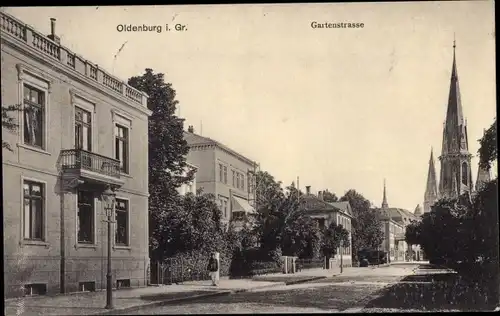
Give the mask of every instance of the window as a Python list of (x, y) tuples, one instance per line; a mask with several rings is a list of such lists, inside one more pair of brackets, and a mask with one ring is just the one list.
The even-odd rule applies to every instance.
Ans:
[(44, 213), (44, 186), (43, 184), (30, 181), (24, 181), (23, 187), (24, 195), (24, 239), (33, 240), (43, 240), (43, 227), (44, 223), (43, 219)]
[(116, 215), (116, 245), (124, 246), (128, 245), (128, 219), (129, 205), (128, 200), (116, 199), (116, 209), (115, 207)]
[(24, 143), (31, 146), (42, 148), (44, 147), (44, 131), (45, 97), (45, 93), (42, 91), (25, 84), (23, 88), (24, 92), (24, 108), (25, 110), (23, 114), (24, 132)]
[(25, 296), (44, 295), (47, 293), (47, 285), (45, 284), (28, 284), (24, 285), (24, 292)]
[(468, 163), (464, 162), (462, 164), (462, 184), (467, 185), (468, 185), (468, 180), (467, 182), (468, 175), (467, 164)]
[(244, 174), (241, 174), (241, 180), (240, 182), (241, 186), (241, 190), (244, 190), (245, 188), (245, 178)]
[(124, 279), (120, 280), (117, 280), (117, 289), (122, 288), (130, 288), (130, 279)]
[(238, 172), (236, 175), (236, 188), (238, 188), (239, 190), (240, 186), (240, 175)]
[(92, 124), (91, 117), (91, 113), (78, 107), (75, 107), (75, 149), (82, 149), (87, 151), (91, 151), (92, 141), (92, 137), (91, 128)]
[(128, 128), (117, 124), (115, 126), (115, 159), (120, 160), (120, 170), (125, 173), (128, 173), (128, 136), (129, 138), (128, 132)]
[(236, 183), (235, 179), (236, 177), (236, 173), (233, 169), (232, 171), (232, 186), (235, 187)]
[(222, 182), (223, 182), (223, 165), (221, 164), (219, 164), (219, 181)]
[(94, 196), (93, 192), (87, 191), (78, 191), (77, 199), (78, 211), (77, 221), (78, 233), (78, 243), (94, 243)]
[(227, 167), (225, 166), (223, 167), (224, 175), (224, 183), (227, 184)]
[(95, 292), (95, 282), (79, 282), (79, 291), (82, 292)]

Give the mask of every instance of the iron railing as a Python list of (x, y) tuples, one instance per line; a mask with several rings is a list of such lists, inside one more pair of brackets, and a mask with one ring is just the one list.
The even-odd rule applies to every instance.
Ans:
[(296, 260), (296, 264), (300, 270), (304, 269), (317, 268), (325, 268), (325, 259), (323, 258), (320, 258), (316, 259), (298, 259)]
[(70, 149), (61, 151), (62, 169), (65, 170), (75, 170), (82, 169), (98, 173), (117, 178), (120, 178), (120, 162), (121, 161), (81, 149)]
[(195, 262), (190, 260), (174, 258), (168, 258), (163, 262), (155, 261), (151, 263), (151, 284), (163, 284), (167, 285), (191, 281), (210, 280), (210, 276), (206, 266), (205, 262)]

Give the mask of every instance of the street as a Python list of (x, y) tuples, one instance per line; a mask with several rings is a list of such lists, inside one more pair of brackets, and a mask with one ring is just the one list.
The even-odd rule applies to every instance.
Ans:
[(352, 312), (359, 311), (378, 295), (381, 289), (390, 285), (395, 284), (404, 276), (411, 275), (418, 264), (406, 264), (387, 267), (371, 268), (356, 268), (345, 274), (307, 283), (269, 288), (247, 292), (173, 305), (151, 308), (147, 308), (122, 315), (136, 315), (214, 313), (313, 313), (336, 312)]

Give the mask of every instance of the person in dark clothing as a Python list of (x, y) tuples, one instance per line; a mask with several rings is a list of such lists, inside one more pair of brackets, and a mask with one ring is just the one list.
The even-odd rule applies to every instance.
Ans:
[(218, 285), (218, 272), (219, 268), (218, 265), (218, 261), (216, 258), (216, 256), (214, 252), (208, 262), (207, 270), (209, 271), (211, 278), (213, 287)]

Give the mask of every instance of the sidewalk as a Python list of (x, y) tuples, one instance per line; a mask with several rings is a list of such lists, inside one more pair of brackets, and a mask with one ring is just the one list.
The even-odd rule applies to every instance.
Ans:
[(179, 284), (117, 290), (113, 291), (113, 301), (116, 308), (110, 311), (104, 309), (106, 302), (106, 291), (77, 293), (62, 295), (9, 299), (5, 300), (5, 315), (27, 316), (44, 315), (85, 315), (108, 314), (117, 314), (122, 311), (131, 311), (147, 307), (165, 305), (182, 301), (191, 300), (213, 296), (224, 295), (271, 287), (280, 286), (310, 281), (333, 275), (325, 272), (330, 270), (316, 269), (308, 269), (293, 275), (275, 274), (261, 277), (270, 277), (266, 279), (257, 278), (251, 279), (235, 279), (221, 278), (218, 287), (211, 286), (211, 281), (192, 281)]

